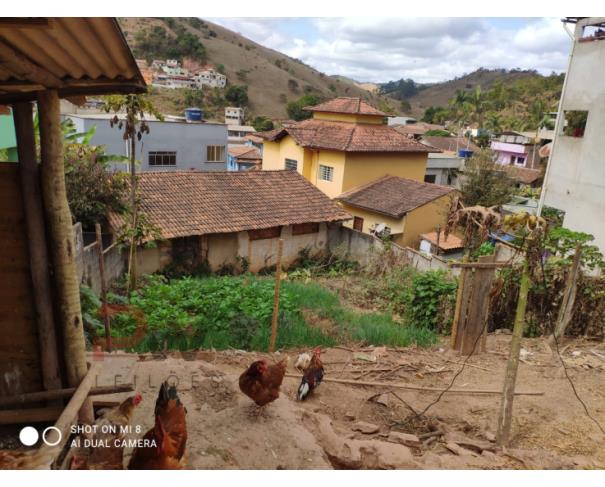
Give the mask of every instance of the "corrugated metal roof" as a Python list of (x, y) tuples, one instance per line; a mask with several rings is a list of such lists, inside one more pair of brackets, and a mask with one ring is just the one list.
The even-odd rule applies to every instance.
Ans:
[(141, 92), (146, 90), (145, 82), (116, 20), (110, 17), (100, 18), (71, 18), (62, 17), (43, 19), (0, 19), (0, 102), (34, 99), (36, 90), (57, 89), (62, 97), (124, 92)]

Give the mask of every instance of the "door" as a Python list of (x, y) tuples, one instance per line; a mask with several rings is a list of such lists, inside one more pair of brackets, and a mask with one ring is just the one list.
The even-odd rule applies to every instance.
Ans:
[(353, 226), (354, 230), (356, 230), (362, 232), (363, 230), (363, 218), (362, 218), (355, 216), (354, 219)]

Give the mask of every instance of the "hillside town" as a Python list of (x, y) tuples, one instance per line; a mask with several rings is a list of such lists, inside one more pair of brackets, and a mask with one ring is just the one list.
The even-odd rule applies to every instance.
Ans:
[[(349, 86), (333, 77), (334, 89), (301, 87), (288, 71), (288, 97), (274, 92), (287, 116), (270, 116), (240, 67), (210, 61), (202, 45), (222, 39), (224, 32), (199, 19), (145, 20), (145, 31), (124, 33), (125, 21), (110, 17), (5, 18), (0, 24), (0, 229), (5, 255), (0, 263), (0, 469), (603, 469), (605, 465), (602, 373), (605, 369), (605, 170), (603, 166), (605, 103), (600, 75), (605, 68), (605, 17), (565, 17), (560, 24), (571, 35), (568, 66), (559, 77), (515, 72), (509, 86), (501, 80), (452, 91), (447, 102), (429, 101), (420, 116), (413, 96), (434, 88), (406, 81)], [(103, 433), (124, 446), (94, 447), (99, 432), (82, 433), (75, 426), (116, 425), (117, 430)], [(149, 41), (174, 34), (172, 50)], [(195, 50), (179, 47), (199, 30)], [(281, 58), (270, 58), (272, 69), (284, 71)]]

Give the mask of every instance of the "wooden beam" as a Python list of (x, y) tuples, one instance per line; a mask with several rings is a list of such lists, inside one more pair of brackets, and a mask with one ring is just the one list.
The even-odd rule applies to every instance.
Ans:
[(39, 169), (36, 159), (36, 147), (34, 133), (32, 103), (18, 103), (13, 106), (13, 113), (16, 135), (21, 184), (27, 232), (32, 284), (40, 353), (40, 367), (42, 372), (43, 384), (46, 390), (60, 389), (62, 385), (60, 373), (57, 344), (49, 269), (49, 261), (43, 208), (40, 193), (40, 180)]
[(275, 282), (274, 297), (272, 320), (271, 334), (269, 348), (269, 352), (274, 352), (277, 338), (278, 328), (279, 306), (279, 301), (281, 277), (282, 270), (281, 263), (283, 248), (283, 239), (279, 237), (277, 245), (276, 270)]
[[(99, 270), (101, 285), (101, 299), (102, 309), (106, 309), (107, 303), (107, 288), (105, 272), (104, 257), (101, 226), (98, 222), (95, 225), (95, 229), (97, 248), (98, 252)], [(108, 312), (103, 312), (103, 318), (105, 330), (106, 348), (108, 352), (112, 351), (111, 329), (110, 322), (110, 316)]]
[[(83, 324), (81, 313), (80, 292), (75, 260), (75, 246), (71, 214), (66, 195), (63, 153), (63, 135), (60, 124), (59, 96), (56, 91), (49, 90), (38, 93), (38, 103), (41, 155), (41, 185), (47, 224), (52, 262), (55, 293), (60, 323), (62, 329), (68, 386), (77, 387), (87, 374), (86, 354)], [(82, 413), (81, 421), (88, 422), (93, 420), (92, 405), (89, 401)]]
[(452, 268), (459, 268), (486, 269), (490, 269), (510, 267), (513, 265), (507, 261), (499, 261), (497, 262), (455, 262), (448, 264)]
[(4, 17), (0, 19), (0, 29), (9, 27), (24, 28), (32, 27), (36, 28), (45, 27), (49, 27), (49, 19), (42, 17)]
[(23, 409), (23, 408), (16, 410), (4, 410), (0, 411), (0, 425), (17, 424), (46, 423), (55, 421), (59, 418), (63, 408), (54, 406), (56, 407)]
[(65, 408), (62, 412), (54, 425), (56, 429), (49, 432), (46, 438), (47, 442), (51, 444), (56, 443), (56, 446), (43, 445), (40, 449), (42, 453), (48, 453), (55, 452), (55, 459), (58, 454), (69, 437), (70, 426), (76, 422), (78, 412), (82, 409), (84, 402), (89, 401), (88, 395), (101, 369), (101, 364), (96, 361), (90, 368), (73, 395)]
[(0, 64), (4, 70), (14, 74), (14, 77), (36, 83), (48, 88), (60, 88), (63, 84), (62, 80), (33, 62), (28, 58), (15, 50), (7, 44), (0, 40)]
[[(76, 392), (77, 388), (64, 388), (55, 390), (21, 394), (19, 395), (0, 398), (0, 407), (31, 404), (37, 402), (64, 398), (72, 396)], [(125, 385), (106, 386), (94, 387), (89, 390), (89, 396), (112, 394), (130, 392), (134, 391), (134, 384), (123, 384)]]

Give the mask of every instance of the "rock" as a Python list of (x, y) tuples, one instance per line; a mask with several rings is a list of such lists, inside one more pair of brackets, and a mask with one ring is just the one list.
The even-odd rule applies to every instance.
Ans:
[(484, 435), (485, 439), (491, 442), (495, 442), (496, 440), (496, 436), (492, 433), (488, 431), (486, 431)]
[(409, 447), (421, 447), (421, 442), (417, 436), (415, 435), (399, 432), (391, 431), (388, 436), (388, 440), (392, 442), (402, 444)]
[(364, 434), (373, 434), (378, 432), (380, 428), (378, 425), (376, 425), (362, 421), (358, 421), (358, 422), (354, 424), (352, 428), (354, 431), (358, 431)]
[[(346, 412), (348, 413), (345, 413), (345, 418), (350, 421), (352, 421), (356, 419), (356, 415), (350, 412)], [(314, 411), (317, 412), (321, 412), (319, 411)]]

